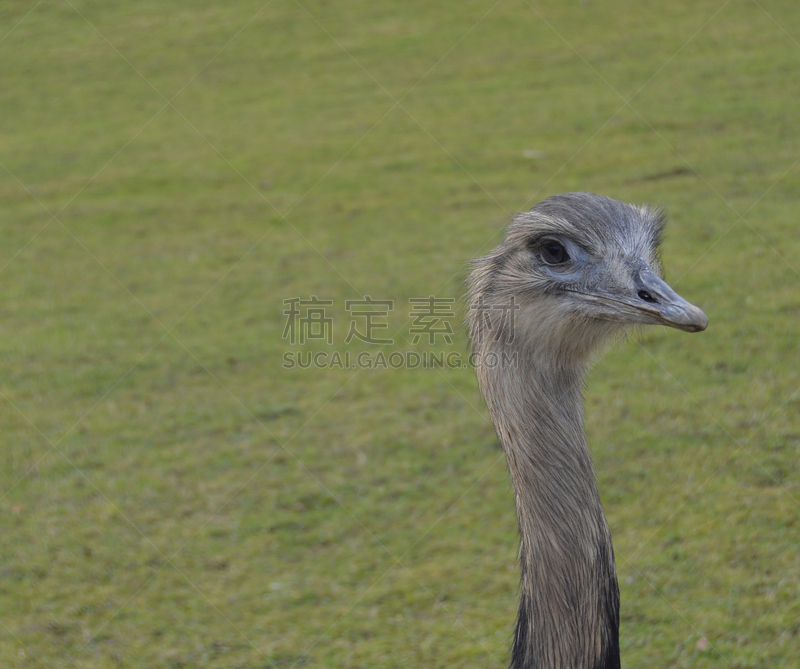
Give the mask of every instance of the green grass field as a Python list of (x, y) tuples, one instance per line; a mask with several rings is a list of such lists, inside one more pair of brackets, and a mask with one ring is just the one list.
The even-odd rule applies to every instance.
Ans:
[[(613, 532), (622, 594), (622, 652), (624, 667), (794, 668), (800, 656), (800, 327), (800, 152), (800, 6), (774, 0), (635, 2), (335, 2), (324, 1), (157, 2), (4, 2), (0, 8), (0, 282), (0, 421), (0, 667), (365, 667), (505, 667), (517, 602), (516, 525), (505, 464), (471, 369), (285, 369), (286, 353), (466, 352), (465, 335), (413, 344), (410, 297), (459, 298), (467, 260), (497, 245), (509, 216), (556, 192), (584, 190), (665, 207), (671, 217), (663, 256), (669, 283), (708, 314), (711, 327), (699, 336), (656, 328), (613, 349), (593, 370), (587, 390), (586, 421), (605, 509)], [(331, 299), (332, 342), (284, 340), (286, 299)], [(394, 339), (392, 346), (345, 341), (351, 317), (344, 302), (365, 297), (395, 302), (377, 336)]]

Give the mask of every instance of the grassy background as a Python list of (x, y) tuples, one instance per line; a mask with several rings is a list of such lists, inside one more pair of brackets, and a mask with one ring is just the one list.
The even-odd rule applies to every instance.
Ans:
[[(393, 299), (394, 350), (424, 350), (409, 343), (408, 297), (457, 297), (465, 261), (495, 246), (510, 215), (551, 194), (577, 189), (664, 205), (672, 218), (663, 256), (672, 287), (705, 309), (712, 325), (697, 337), (658, 328), (613, 350), (593, 370), (587, 393), (587, 424), (602, 495), (614, 536), (621, 586), (623, 663), (629, 667), (794, 667), (800, 652), (798, 269), (800, 8), (777, 0), (674, 2), (358, 2), (69, 2), (5, 2), (0, 9), (0, 222), (0, 410), (2, 425), (0, 484), (0, 664), (10, 667), (503, 667), (517, 606), (516, 526), (505, 466), (471, 370), (284, 370), (282, 354), (302, 349), (282, 339), (284, 299), (313, 295), (333, 300), (334, 346), (307, 345), (304, 350), (362, 350), (344, 343), (347, 298)], [(438, 350), (465, 350), (464, 333)]]

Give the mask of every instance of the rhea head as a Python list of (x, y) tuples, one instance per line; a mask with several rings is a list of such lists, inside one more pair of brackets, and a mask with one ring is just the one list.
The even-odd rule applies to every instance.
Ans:
[[(470, 335), (477, 353), (494, 343), (512, 345), (536, 358), (567, 367), (583, 367), (603, 343), (632, 325), (664, 325), (690, 332), (704, 331), (708, 323), (705, 313), (682, 298), (662, 279), (659, 249), (663, 227), (663, 213), (645, 206), (635, 206), (595, 194), (578, 192), (558, 195), (543, 200), (530, 211), (517, 216), (509, 226), (504, 241), (489, 254), (475, 261), (470, 281)], [(516, 312), (514, 318), (507, 318), (508, 309), (498, 307), (512, 303)]]

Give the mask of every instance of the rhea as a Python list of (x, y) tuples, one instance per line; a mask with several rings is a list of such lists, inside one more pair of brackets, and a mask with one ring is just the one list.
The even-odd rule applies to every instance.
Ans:
[(674, 292), (662, 278), (659, 249), (665, 217), (660, 211), (588, 193), (570, 193), (549, 197), (510, 222), (503, 242), (486, 256), (475, 260), (469, 279), (467, 320), (479, 384), (506, 457), (515, 498), (520, 536), (520, 601), (511, 654), (512, 669), (619, 669), (619, 592), (610, 530), (601, 504), (583, 425), (582, 390), (587, 369), (603, 347), (631, 326), (652, 324), (668, 326), (689, 332), (703, 331), (709, 323), (704, 313)]

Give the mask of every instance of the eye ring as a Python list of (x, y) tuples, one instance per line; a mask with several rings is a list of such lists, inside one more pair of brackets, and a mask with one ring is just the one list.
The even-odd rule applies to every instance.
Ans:
[(546, 264), (552, 266), (564, 265), (571, 260), (570, 256), (565, 247), (561, 242), (553, 239), (545, 239), (539, 245), (538, 250), (538, 254), (541, 260)]

